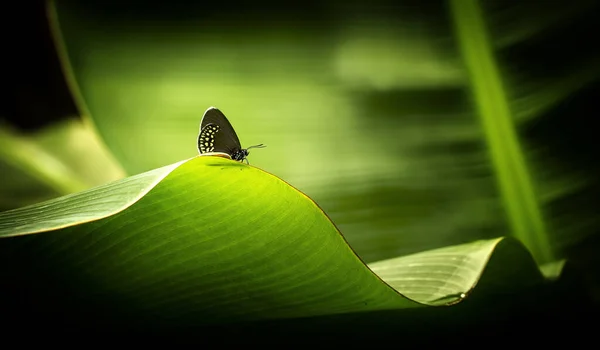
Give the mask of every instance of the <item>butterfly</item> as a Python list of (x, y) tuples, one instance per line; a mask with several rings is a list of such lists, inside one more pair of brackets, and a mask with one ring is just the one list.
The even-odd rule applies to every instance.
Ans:
[(262, 148), (267, 147), (262, 144), (251, 146), (246, 149), (242, 148), (241, 144), (232, 126), (223, 113), (218, 109), (214, 107), (210, 107), (205, 112), (200, 123), (200, 131), (198, 137), (198, 150), (200, 154), (210, 153), (214, 152), (227, 154), (234, 160), (243, 162), (244, 160), (249, 164), (247, 157), (249, 154), (248, 150), (252, 148)]

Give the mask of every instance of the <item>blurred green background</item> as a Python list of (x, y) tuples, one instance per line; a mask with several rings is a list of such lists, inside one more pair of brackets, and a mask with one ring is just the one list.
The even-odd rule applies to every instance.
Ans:
[(251, 151), (250, 164), (273, 173), (313, 198), (334, 222), (360, 257), (368, 262), (484, 238), (513, 235), (525, 242), (541, 263), (566, 257), (587, 274), (590, 295), (597, 295), (598, 200), (600, 191), (595, 143), (597, 132), (589, 120), (598, 113), (599, 50), (595, 42), (597, 1), (547, 2), (465, 1), (372, 1), (367, 2), (307, 1), (293, 5), (259, 1), (215, 3), (112, 1), (57, 1), (56, 7), (39, 2), (18, 8), (23, 18), (12, 41), (10, 94), (4, 96), (0, 148), (0, 204), (3, 211), (72, 192), (196, 156), (196, 138), (202, 113), (211, 105), (222, 110), (234, 126), (243, 146), (264, 143), (268, 148)]

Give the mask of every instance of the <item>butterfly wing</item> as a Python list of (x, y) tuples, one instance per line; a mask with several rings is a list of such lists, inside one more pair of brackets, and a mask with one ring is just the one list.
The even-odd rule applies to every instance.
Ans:
[(235, 152), (241, 150), (241, 144), (232, 126), (223, 113), (216, 108), (212, 107), (206, 110), (200, 124), (200, 132), (198, 138), (198, 149), (200, 153), (215, 152), (222, 152), (231, 155)]

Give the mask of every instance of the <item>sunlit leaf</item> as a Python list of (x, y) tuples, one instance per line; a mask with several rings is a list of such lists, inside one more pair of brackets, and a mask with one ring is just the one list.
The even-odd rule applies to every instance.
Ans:
[[(525, 281), (505, 278), (495, 289), (500, 291), (503, 284), (513, 288), (541, 282), (542, 276), (523, 246), (500, 239), (479, 241), (365, 265), (356, 255), (330, 220), (312, 200), (276, 177), (256, 168), (218, 157), (196, 157), (188, 160), (45, 203), (0, 213), (0, 252), (3, 281), (14, 288), (43, 288), (48, 296), (61, 296), (51, 301), (68, 309), (80, 302), (96, 306), (110, 319), (131, 322), (162, 322), (192, 324), (310, 316), (452, 304), (463, 300), (473, 289), (488, 266), (491, 256), (496, 256), (496, 264), (520, 266), (519, 271), (527, 271)], [(55, 278), (64, 282), (47, 284), (43, 281)], [(28, 264), (15, 264), (19, 260)]]

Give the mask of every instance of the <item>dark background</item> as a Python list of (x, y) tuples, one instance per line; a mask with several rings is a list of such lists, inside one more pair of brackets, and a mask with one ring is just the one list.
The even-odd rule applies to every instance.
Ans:
[[(166, 341), (176, 339), (201, 343), (208, 339), (224, 342), (283, 339), (306, 340), (328, 338), (334, 344), (340, 344), (347, 340), (362, 340), (366, 343), (403, 346), (406, 341), (419, 345), (456, 343), (473, 344), (475, 338), (488, 337), (484, 346), (504, 341), (508, 344), (520, 344), (519, 336), (535, 343), (554, 343), (559, 337), (573, 344), (595, 336), (592, 326), (596, 321), (600, 291), (599, 256), (600, 236), (596, 230), (566, 252), (569, 259), (565, 272), (558, 282), (538, 290), (506, 296), (505, 302), (492, 305), (474, 302), (464, 308), (471, 317), (457, 316), (451, 310), (441, 315), (398, 313), (358, 315), (216, 327), (205, 329), (172, 330), (167, 333), (142, 329), (125, 335), (163, 335)], [(35, 131), (63, 118), (77, 118), (78, 113), (64, 79), (48, 26), (44, 1), (6, 3), (2, 24), (4, 94), (0, 94), (0, 118), (23, 131)], [(564, 166), (586, 172), (595, 177), (600, 173), (597, 152), (598, 127), (591, 121), (599, 115), (598, 101), (600, 84), (596, 81), (573, 94), (523, 130), (523, 137), (529, 142), (546, 146), (548, 156)], [(234, 1), (198, 4), (194, 6), (171, 2), (161, 4), (106, 1), (89, 8), (110, 18), (116, 16), (152, 19), (169, 17), (173, 19), (202, 14), (206, 16), (228, 15), (233, 24), (248, 21), (257, 23), (305, 21), (315, 28), (326, 28), (336, 21), (336, 13), (316, 0), (298, 3)], [(549, 76), (578, 62), (578, 58), (598, 54), (599, 49), (595, 35), (600, 29), (596, 18), (598, 11), (588, 11), (589, 18), (578, 18), (546, 35), (499, 52), (500, 59), (514, 61), (514, 66), (532, 76)], [(18, 305), (9, 320), (13, 325), (34, 324), (45, 330), (79, 329), (104, 338), (110, 334), (107, 325), (82, 325), (71, 317), (83, 311), (65, 310), (44, 313), (39, 305)], [(600, 183), (597, 181), (557, 202), (551, 209), (551, 215), (560, 215), (576, 206), (579, 215), (598, 216)], [(425, 5), (414, 2), (414, 6), (403, 6), (402, 10), (435, 16), (440, 2), (431, 2)], [(494, 1), (487, 4), (491, 8), (511, 6), (511, 2)], [(390, 3), (386, 11), (401, 10)]]

